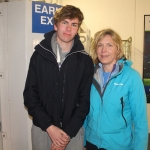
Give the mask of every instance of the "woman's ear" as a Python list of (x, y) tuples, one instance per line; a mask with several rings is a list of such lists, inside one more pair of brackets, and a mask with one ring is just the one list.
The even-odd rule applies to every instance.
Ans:
[(117, 47), (117, 53), (118, 55), (120, 51)]

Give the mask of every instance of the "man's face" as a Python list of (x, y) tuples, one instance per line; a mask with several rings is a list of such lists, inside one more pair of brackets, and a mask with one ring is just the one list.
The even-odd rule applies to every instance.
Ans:
[(77, 33), (78, 33), (79, 25), (79, 20), (76, 18), (72, 19), (65, 19), (62, 21), (61, 21), (55, 25), (54, 26), (55, 31), (57, 31), (57, 41), (59, 44), (68, 43), (72, 42), (72, 41)]

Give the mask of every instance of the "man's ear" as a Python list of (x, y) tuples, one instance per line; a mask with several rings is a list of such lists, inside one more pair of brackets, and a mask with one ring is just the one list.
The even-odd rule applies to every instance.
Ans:
[(76, 35), (79, 34), (80, 34), (80, 26), (77, 31)]
[(54, 30), (57, 31), (57, 27), (54, 23)]

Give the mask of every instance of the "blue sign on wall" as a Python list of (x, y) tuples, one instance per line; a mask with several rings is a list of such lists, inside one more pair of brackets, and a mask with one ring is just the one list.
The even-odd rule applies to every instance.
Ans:
[(32, 4), (32, 32), (35, 33), (45, 33), (50, 31), (54, 29), (53, 16), (55, 12), (58, 8), (62, 7), (61, 5), (51, 4), (41, 2), (37, 2), (33, 1)]

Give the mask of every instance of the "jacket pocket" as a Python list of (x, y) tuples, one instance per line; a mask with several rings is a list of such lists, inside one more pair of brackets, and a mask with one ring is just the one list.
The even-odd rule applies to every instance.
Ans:
[(102, 107), (101, 111), (101, 115), (102, 119), (101, 122), (102, 128), (102, 132), (107, 134), (109, 133), (113, 134), (123, 132), (127, 127), (128, 129), (128, 122), (130, 122), (130, 116), (131, 116), (130, 112), (130, 108), (128, 100), (128, 95), (126, 95), (122, 96), (122, 94), (120, 95), (115, 95), (114, 94), (113, 99), (108, 99), (110, 100), (104, 103), (106, 104)]

